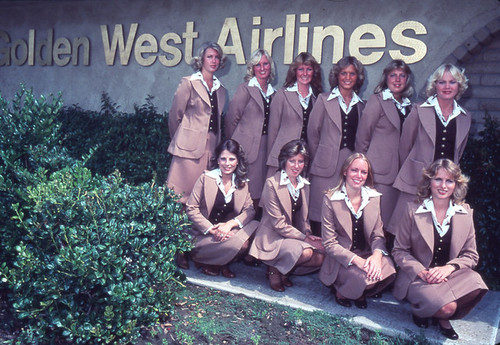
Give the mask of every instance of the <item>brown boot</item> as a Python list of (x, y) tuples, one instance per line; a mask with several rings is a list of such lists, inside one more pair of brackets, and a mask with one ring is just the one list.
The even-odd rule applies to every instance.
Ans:
[(280, 272), (275, 268), (271, 266), (268, 266), (268, 269), (266, 273), (266, 277), (268, 278), (270, 285), (271, 289), (275, 290), (276, 291), (281, 292), (285, 291), (285, 289), (282, 283), (282, 276)]

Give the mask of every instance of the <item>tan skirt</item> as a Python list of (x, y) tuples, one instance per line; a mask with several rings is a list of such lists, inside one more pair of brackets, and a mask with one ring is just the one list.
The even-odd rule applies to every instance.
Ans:
[(445, 305), (457, 300), (462, 297), (476, 290), (481, 290), (481, 292), (475, 300), (463, 306), (459, 307), (451, 319), (458, 319), (462, 318), (469, 313), (472, 309), (482, 298), (488, 289), (479, 274), (471, 269), (465, 268), (452, 273), (448, 278), (448, 281), (438, 284), (428, 284), (417, 277), (409, 286), (406, 298), (412, 305), (412, 312), (419, 317), (430, 317)]
[[(346, 267), (340, 265), (338, 274), (336, 280), (333, 285), (341, 295), (349, 299), (359, 299), (364, 293), (367, 286), (372, 284), (375, 282), (367, 279), (366, 272), (353, 265)], [(394, 265), (388, 256), (382, 256), (382, 276), (384, 279), (376, 284), (374, 288), (370, 290), (368, 297), (379, 293), (395, 280), (396, 276), (396, 271)], [(370, 253), (366, 255), (360, 255), (365, 259), (369, 257)]]
[(260, 199), (263, 188), (265, 181), (268, 168), (266, 164), (267, 156), (267, 147), (266, 149), (267, 141), (267, 135), (262, 135), (260, 142), (258, 155), (255, 161), (250, 164), (248, 168), (249, 187), (249, 191), (253, 200)]
[(191, 256), (193, 260), (204, 264), (215, 265), (224, 265), (228, 264), (236, 257), (243, 245), (257, 229), (259, 222), (255, 221), (251, 221), (242, 228), (232, 230), (233, 235), (229, 238), (221, 242), (214, 240), (214, 237), (210, 234), (205, 235), (201, 234), (193, 239), (195, 247), (191, 252)]
[[(289, 238), (285, 238), (282, 242), (279, 251), (278, 255), (272, 260), (261, 260), (265, 264), (274, 267), (283, 274), (287, 274), (294, 268), (296, 264), (303, 252), (307, 248), (315, 248), (304, 241), (296, 239)], [(301, 275), (310, 273), (316, 271), (321, 267), (317, 267), (300, 267), (293, 272), (294, 274)]]
[(197, 180), (208, 167), (210, 159), (214, 151), (217, 144), (217, 136), (211, 132), (208, 132), (207, 138), (205, 152), (201, 158), (197, 159), (192, 159), (173, 156), (169, 170), (167, 180), (167, 186), (172, 189), (173, 189), (176, 194), (181, 195), (179, 202), (185, 205)]
[(339, 183), (340, 179), (340, 172), (345, 160), (353, 153), (349, 149), (345, 148), (340, 150), (338, 157), (337, 165), (331, 176), (327, 177), (312, 175), (310, 180), (311, 184), (310, 191), (309, 214), (309, 220), (321, 222), (321, 212), (323, 197), (326, 191), (334, 187)]

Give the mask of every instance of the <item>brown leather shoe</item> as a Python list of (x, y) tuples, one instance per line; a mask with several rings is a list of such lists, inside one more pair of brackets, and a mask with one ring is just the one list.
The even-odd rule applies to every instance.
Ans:
[(268, 265), (268, 269), (266, 273), (266, 276), (269, 280), (270, 285), (271, 289), (275, 290), (276, 291), (281, 292), (285, 291), (285, 289), (282, 283), (281, 273), (275, 268)]
[(282, 275), (281, 278), (281, 283), (286, 287), (292, 287), (294, 285), (292, 281), (289, 279), (288, 275)]
[(223, 265), (220, 270), (222, 275), (223, 276), (227, 278), (232, 278), (236, 277), (236, 274), (229, 269), (228, 265)]
[(212, 265), (208, 265), (199, 263), (195, 263), (197, 267), (201, 268), (202, 272), (203, 273), (210, 276), (218, 276), (220, 273), (220, 266)]
[(189, 264), (187, 254), (182, 252), (177, 252), (175, 257), (177, 266), (182, 269), (189, 269)]

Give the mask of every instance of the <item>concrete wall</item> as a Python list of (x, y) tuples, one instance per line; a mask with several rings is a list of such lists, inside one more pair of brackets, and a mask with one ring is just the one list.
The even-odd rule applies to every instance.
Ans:
[[(373, 0), (263, 1), (259, 0), (207, 1), (198, 0), (184, 1), (153, 0), (145, 1), (121, 0), (97, 1), (41, 1), (0, 1), (0, 90), (4, 97), (11, 97), (22, 82), (33, 87), (37, 93), (62, 92), (66, 104), (77, 103), (87, 109), (99, 109), (101, 93), (105, 92), (126, 111), (130, 111), (134, 103), (141, 104), (148, 94), (155, 96), (154, 104), (161, 110), (168, 110), (181, 77), (193, 73), (187, 62), (192, 51), (189, 45), (196, 51), (202, 42), (213, 39), (225, 44), (230, 63), (217, 74), (232, 96), (245, 73), (244, 59), (251, 53), (252, 45), (271, 46), (278, 72), (275, 87), (281, 87), (291, 58), (306, 47), (321, 59), (325, 89), (329, 88), (327, 77), (333, 62), (344, 55), (355, 55), (366, 62), (367, 80), (361, 96), (367, 100), (378, 81), (383, 68), (393, 56), (404, 55), (406, 60), (417, 60), (410, 65), (416, 76), (416, 89), (421, 91), (429, 74), (445, 60), (461, 64), (470, 62), (468, 69), (476, 91), (485, 86), (496, 87), (500, 84), (497, 35), (500, 27), (500, 2), (496, 0), (423, 0), (419, 1)], [(130, 49), (129, 55), (106, 53), (107, 45), (122, 27), (125, 45)], [(320, 47), (314, 45), (316, 30), (330, 28), (335, 38), (326, 38)], [(152, 41), (158, 43), (157, 53), (146, 53)], [(494, 90), (488, 102), (498, 108)], [(477, 101), (467, 100), (471, 106)], [(83, 46), (74, 50), (79, 42)], [(135, 36), (128, 35), (136, 29)]]

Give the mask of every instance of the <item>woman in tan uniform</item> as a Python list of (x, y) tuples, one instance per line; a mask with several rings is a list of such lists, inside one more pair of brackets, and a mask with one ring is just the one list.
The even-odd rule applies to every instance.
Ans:
[(279, 154), (279, 165), (281, 169), (272, 176), (266, 180), (261, 199), (261, 204), (263, 208), (263, 216), (250, 250), (250, 254), (268, 265), (267, 276), (272, 289), (280, 292), (293, 285), (288, 277), (289, 273), (300, 274), (306, 274), (318, 270), (323, 260), (321, 238), (312, 235), (307, 218), (309, 191), (309, 183), (304, 177), (306, 172), (309, 159), (306, 143), (299, 139), (290, 142), (284, 145)]
[(355, 146), (355, 138), (358, 125), (364, 105), (362, 100), (357, 94), (362, 86), (365, 78), (363, 65), (353, 56), (345, 56), (330, 71), (329, 80), (332, 90), (319, 96), (311, 113), (310, 119), (307, 130), (308, 143), (310, 148), (312, 157), (311, 170), (311, 202), (309, 206), (310, 212), (309, 216), (314, 234), (320, 235), (321, 208), (324, 192), (338, 184), (340, 176), (340, 170), (346, 158), (354, 152)]
[(294, 60), (289, 68), (283, 88), (277, 91), (270, 108), (270, 115), (268, 135), (268, 153), (267, 166), (269, 167), (267, 177), (273, 176), (275, 172), (279, 169), (278, 156), (281, 149), (287, 142), (296, 139), (302, 139), (307, 142), (307, 127), (311, 111), (318, 94), (322, 92), (321, 67), (313, 56), (307, 52), (301, 52)]
[(169, 130), (172, 140), (167, 151), (173, 156), (167, 179), (167, 185), (181, 196), (180, 202), (185, 204), (197, 179), (207, 167), (210, 157), (221, 137), (221, 114), (225, 105), (226, 91), (214, 73), (224, 66), (225, 58), (219, 45), (214, 42), (206, 42), (200, 48), (197, 57), (193, 58), (192, 65), (196, 72), (192, 75), (182, 79), (175, 94), (169, 114)]
[(383, 234), (380, 207), (380, 193), (373, 189), (373, 174), (370, 163), (364, 154), (354, 153), (345, 160), (341, 170), (341, 180), (337, 186), (327, 192), (323, 199), (322, 218), (322, 237), (326, 255), (318, 277), (324, 284), (335, 288), (335, 298), (337, 303), (345, 307), (350, 307), (352, 299), (357, 307), (363, 309), (367, 307), (366, 297), (377, 295), (395, 279), (396, 271), (386, 249), (386, 242)]
[(240, 84), (229, 106), (225, 120), (226, 136), (235, 140), (241, 145), (247, 155), (249, 166), (248, 170), (249, 188), (255, 207), (257, 208), (264, 184), (267, 172), (266, 160), (267, 156), (268, 129), (271, 103), (275, 90), (271, 85), (275, 75), (275, 65), (269, 53), (261, 48), (253, 52), (247, 64), (247, 72), (244, 83)]
[(228, 264), (233, 261), (244, 256), (249, 250), (249, 239), (257, 228), (258, 222), (253, 219), (255, 212), (246, 181), (247, 165), (242, 148), (236, 141), (230, 139), (219, 144), (215, 151), (211, 164), (212, 170), (206, 171), (199, 177), (187, 202), (187, 214), (189, 219), (193, 224), (191, 231), (195, 247), (191, 252), (191, 257), (205, 274), (215, 276), (221, 273), (224, 277), (232, 278), (236, 275), (229, 269)]
[(453, 328), (449, 320), (462, 318), (478, 303), (487, 291), (487, 287), (478, 273), (472, 270), (478, 263), (472, 209), (464, 202), (468, 180), (461, 172), (459, 166), (448, 159), (438, 159), (424, 170), (423, 178), (418, 186), (418, 202), (408, 203), (407, 208), (399, 224), (392, 254), (396, 263), (400, 267), (393, 291), (395, 297), (401, 300), (405, 298), (412, 304), (413, 320), (418, 327), (428, 328), (428, 318), (432, 317), (434, 322), (438, 322), (441, 333), (451, 339), (458, 339), (458, 335)]

